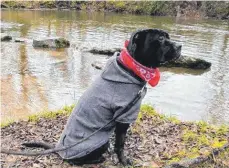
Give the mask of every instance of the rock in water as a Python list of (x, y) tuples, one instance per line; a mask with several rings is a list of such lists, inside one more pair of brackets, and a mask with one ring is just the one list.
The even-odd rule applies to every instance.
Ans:
[[(211, 63), (206, 61), (202, 59), (190, 57), (185, 56), (181, 56), (180, 58), (174, 61), (170, 61), (166, 63), (161, 65), (161, 67), (168, 67), (166, 68), (178, 67), (191, 69), (198, 70), (206, 70), (210, 68), (211, 67)], [(95, 62), (91, 64), (94, 68), (99, 69), (104, 69), (102, 68), (106, 65), (104, 65), (100, 62), (96, 61), (98, 62)]]
[(98, 54), (112, 56), (115, 52), (119, 52), (122, 50), (118, 48), (111, 49), (107, 49), (105, 50), (93, 48), (93, 49), (87, 51), (93, 54)]
[(27, 41), (28, 41), (28, 39), (22, 38), (16, 38), (15, 37), (14, 42), (23, 43)]
[(185, 56), (181, 56), (180, 58), (174, 61), (170, 61), (162, 65), (162, 67), (180, 67), (194, 69), (203, 69), (203, 70), (207, 69), (211, 67), (211, 63), (206, 61), (202, 59), (196, 58)]
[[(201, 70), (205, 70), (210, 68), (211, 67), (211, 63), (199, 58), (190, 57), (186, 56), (181, 56), (180, 58), (174, 61), (170, 61), (162, 65), (162, 67), (179, 67), (192, 69)], [(112, 55), (116, 52), (120, 52), (122, 50), (118, 48), (108, 49), (102, 50), (104, 49), (98, 49), (94, 48), (90, 50), (87, 51), (93, 54), (99, 54), (111, 56)], [(92, 66), (96, 68), (95, 64), (94, 66), (93, 64)], [(98, 69), (100, 69), (99, 67)]]
[(94, 62), (90, 65), (93, 65), (91, 66), (97, 69), (103, 69), (104, 68), (104, 64), (100, 63), (102, 62), (95, 61), (97, 62)]
[(51, 38), (46, 38), (33, 40), (33, 47), (46, 48), (65, 48), (70, 46), (70, 42), (67, 40), (63, 38), (55, 37), (54, 38), (50, 37)]
[(8, 41), (12, 40), (12, 37), (4, 33), (1, 33), (1, 41)]

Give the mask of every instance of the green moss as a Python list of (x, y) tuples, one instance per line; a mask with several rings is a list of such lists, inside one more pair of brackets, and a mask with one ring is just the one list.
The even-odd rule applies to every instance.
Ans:
[(1, 126), (0, 127), (3, 128), (8, 126), (12, 124), (13, 123), (15, 122), (12, 120), (6, 120), (8, 121), (1, 122)]
[(222, 140), (219, 140), (219, 138), (214, 138), (211, 144), (211, 147), (214, 148), (219, 148), (226, 144), (227, 142), (227, 140), (226, 139)]
[(56, 2), (54, 1), (44, 1), (40, 3), (42, 4), (40, 5), (42, 5), (46, 8), (55, 8), (56, 6)]
[(64, 111), (60, 110), (56, 111), (44, 111), (38, 114), (31, 115), (28, 117), (28, 121), (31, 122), (35, 122), (39, 121), (40, 118), (44, 118), (48, 119), (52, 118), (56, 118), (58, 114), (59, 115), (64, 114)]
[(198, 142), (200, 146), (202, 146), (200, 145), (206, 146), (210, 145), (209, 139), (206, 134), (201, 134), (203, 135), (198, 136), (197, 142)]
[(44, 112), (44, 113), (40, 115), (40, 118), (46, 118), (47, 119), (54, 118), (58, 117), (56, 116), (61, 114), (60, 113), (59, 111), (51, 112), (53, 111), (50, 112), (46, 111), (48, 112)]
[(172, 164), (173, 163), (181, 161), (180, 160), (180, 158), (176, 157), (174, 157), (170, 160), (169, 160), (168, 164)]
[(115, 7), (121, 10), (124, 10), (126, 7), (126, 2), (124, 1), (119, 1), (115, 3)]
[(86, 10), (87, 9), (87, 5), (85, 4), (81, 4), (81, 8), (82, 10)]
[(198, 136), (196, 133), (190, 130), (185, 130), (183, 134), (183, 138), (182, 136), (183, 141), (188, 142), (192, 141), (196, 141), (196, 140)]
[(173, 116), (169, 116), (168, 115), (167, 120), (175, 124), (180, 124), (181, 122), (177, 117)]
[(48, 48), (49, 46), (47, 44), (43, 44), (42, 47), (44, 48)]
[(11, 7), (9, 8), (14, 8), (18, 6), (19, 3), (15, 1), (7, 1), (4, 3), (8, 5), (7, 6)]
[(147, 104), (143, 104), (140, 109), (139, 115), (138, 116), (138, 120), (136, 121), (140, 121), (142, 119), (143, 115), (151, 116), (152, 117), (156, 117), (156, 118), (164, 121), (168, 121), (175, 124), (180, 124), (181, 122), (177, 117), (170, 115), (160, 114), (157, 112), (155, 110), (151, 105)]
[(35, 122), (39, 121), (39, 117), (40, 118), (38, 115), (34, 114), (35, 115), (31, 115), (28, 117), (28, 121), (31, 122)]
[(76, 105), (72, 105), (68, 106), (67, 105), (63, 107), (63, 111), (64, 110), (66, 114), (70, 115), (70, 114), (75, 106)]
[(222, 125), (217, 129), (216, 133), (218, 136), (225, 135), (227, 135), (229, 132), (229, 127), (226, 125)]
[(206, 133), (209, 129), (210, 127), (208, 123), (207, 125), (207, 123), (203, 121), (199, 121), (198, 123), (197, 121), (197, 126), (199, 127), (199, 131), (203, 133)]
[[(227, 139), (227, 135), (229, 132), (228, 126), (224, 125), (220, 126), (213, 126), (203, 121), (199, 121), (201, 122), (193, 123), (192, 122), (191, 127), (186, 127), (184, 128), (182, 138), (182, 142), (185, 146), (185, 148), (177, 153), (176, 157), (182, 158), (186, 157), (188, 158), (192, 158), (196, 157), (200, 155), (208, 155), (212, 149), (213, 148), (219, 148), (226, 144), (228, 142)], [(191, 148), (189, 147), (192, 146)]]
[(178, 157), (176, 158), (182, 158), (186, 157), (187, 152), (185, 151), (187, 150), (183, 149), (179, 151), (178, 151), (177, 155), (174, 155)]
[(223, 139), (223, 137), (220, 138), (220, 141), (218, 138), (214, 138), (214, 135), (213, 135), (209, 133), (205, 133), (205, 134), (198, 132), (190, 130), (185, 130), (182, 137), (183, 142), (188, 143), (186, 144), (191, 143), (195, 143), (197, 147), (201, 147), (206, 146), (215, 148), (213, 147), (221, 147), (225, 144), (226, 140), (226, 135)]
[(69, 41), (64, 39), (65, 38), (59, 38), (61, 39), (56, 39), (55, 42), (57, 48), (62, 48), (69, 47), (70, 46), (70, 42)]
[(140, 111), (138, 115), (137, 121), (136, 122), (138, 123), (142, 121), (143, 117), (143, 116), (147, 115), (145, 116), (157, 117), (155, 116), (160, 117), (160, 116), (154, 109), (151, 105), (145, 104), (143, 105), (141, 105)]
[(155, 2), (151, 2), (151, 3), (150, 7), (151, 5), (150, 14), (153, 15), (165, 15), (163, 14), (167, 13), (167, 9), (168, 11), (167, 6), (166, 4), (169, 2), (161, 1), (153, 1)]
[(154, 109), (151, 105), (145, 104), (143, 104), (140, 109), (140, 113), (149, 115), (150, 116), (159, 116), (159, 115)]
[[(29, 115), (27, 120), (28, 122), (32, 122), (36, 123), (38, 121), (42, 118), (50, 119), (55, 118), (59, 115), (65, 115), (69, 116), (70, 115), (72, 111), (75, 106), (76, 105), (72, 105), (68, 106), (67, 105), (62, 108), (62, 109), (54, 111), (44, 111), (37, 114)], [(1, 122), (1, 128), (3, 128), (10, 125), (11, 124), (15, 122), (16, 121), (10, 120), (9, 120), (5, 122)]]
[[(45, 118), (49, 119), (51, 118), (55, 118), (59, 115), (68, 115), (66, 116), (70, 115), (70, 114), (72, 111), (75, 105), (67, 106), (67, 105), (62, 108), (62, 109), (55, 111), (46, 111), (42, 112), (37, 115), (34, 115), (37, 116), (39, 118)], [(37, 117), (33, 117), (35, 118)]]

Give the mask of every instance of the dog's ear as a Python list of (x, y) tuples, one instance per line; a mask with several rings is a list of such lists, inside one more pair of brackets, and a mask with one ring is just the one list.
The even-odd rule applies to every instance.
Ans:
[(164, 32), (164, 36), (168, 39), (170, 39), (170, 37), (168, 33), (166, 32)]
[(129, 43), (127, 47), (127, 49), (131, 56), (132, 56), (136, 49), (137, 45), (136, 43), (138, 38), (139, 31), (137, 31), (133, 33), (132, 34), (130, 38)]
[(136, 57), (135, 56), (137, 52), (137, 49), (141, 47), (139, 46), (144, 44), (143, 40), (142, 42), (141, 39), (145, 39), (146, 31), (144, 30), (139, 30), (133, 33), (132, 34), (130, 38), (129, 43), (127, 47), (128, 52), (129, 52), (132, 57)]

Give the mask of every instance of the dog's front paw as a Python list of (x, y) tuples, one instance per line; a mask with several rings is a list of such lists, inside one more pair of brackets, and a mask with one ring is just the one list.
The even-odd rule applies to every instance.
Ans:
[(133, 161), (131, 159), (124, 157), (123, 157), (119, 159), (120, 163), (124, 166), (133, 166)]

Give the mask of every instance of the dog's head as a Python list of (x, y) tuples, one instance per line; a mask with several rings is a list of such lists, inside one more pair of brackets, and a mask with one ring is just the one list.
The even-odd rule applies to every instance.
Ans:
[(154, 68), (157, 67), (166, 62), (172, 60), (179, 58), (181, 54), (181, 45), (176, 44), (176, 43), (171, 41), (168, 34), (165, 31), (156, 29), (143, 29), (145, 30), (141, 30), (134, 32), (130, 38), (129, 45), (128, 43), (127, 49), (131, 56), (138, 62), (145, 66)]

